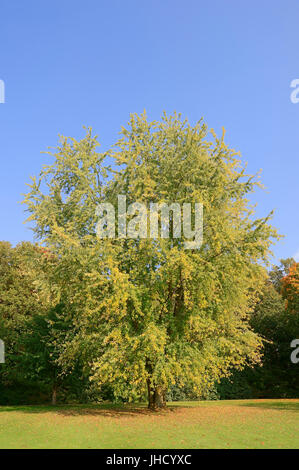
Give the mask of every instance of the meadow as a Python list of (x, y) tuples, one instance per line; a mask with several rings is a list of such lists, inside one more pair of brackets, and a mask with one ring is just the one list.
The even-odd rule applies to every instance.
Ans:
[(0, 407), (0, 449), (62, 449), (92, 449), (140, 449), (175, 448), (198, 449), (207, 448), (236, 449), (299, 448), (299, 399), (290, 400), (278, 399), (276, 400), (241, 400), (198, 402), (182, 402), (170, 403), (166, 409), (157, 412), (149, 411), (145, 405), (126, 405), (122, 406), (109, 404), (89, 405), (32, 406)]

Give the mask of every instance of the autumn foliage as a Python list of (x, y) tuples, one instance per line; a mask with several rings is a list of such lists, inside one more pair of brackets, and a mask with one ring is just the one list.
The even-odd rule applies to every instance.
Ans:
[(285, 300), (285, 306), (287, 311), (291, 313), (299, 313), (299, 263), (297, 262), (290, 267), (289, 272), (281, 281), (281, 291), (282, 295)]

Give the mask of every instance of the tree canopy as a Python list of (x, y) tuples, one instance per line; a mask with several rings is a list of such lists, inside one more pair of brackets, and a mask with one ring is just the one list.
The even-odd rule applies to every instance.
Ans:
[[(220, 139), (202, 120), (192, 126), (179, 115), (163, 116), (161, 121), (149, 122), (145, 114), (131, 116), (127, 128), (123, 128), (118, 143), (105, 152), (98, 152), (98, 141), (89, 128), (83, 140), (62, 137), (56, 151), (51, 153), (55, 162), (44, 166), (38, 178), (33, 178), (25, 200), (36, 235), (58, 261), (51, 278), (64, 308), (64, 316), (74, 325), (70, 334), (65, 336), (59, 362), (62, 368), (70, 369), (79, 355), (90, 371), (94, 384), (111, 384), (115, 395), (130, 399), (142, 398), (147, 390), (150, 407), (164, 406), (166, 392), (172, 384), (189, 385), (199, 394), (236, 368), (259, 362), (262, 341), (249, 324), (249, 318), (265, 279), (265, 269), (261, 266), (269, 258), (271, 243), (279, 236), (269, 222), (270, 215), (264, 218), (256, 218), (253, 207), (249, 202), (250, 195), (260, 184), (257, 176), (248, 175), (238, 153), (226, 146), (223, 133)], [(117, 207), (118, 195), (126, 195), (128, 205), (136, 201), (149, 207), (151, 203), (203, 203), (203, 242), (199, 249), (185, 249), (184, 236), (176, 239), (171, 231), (169, 238), (113, 238), (99, 239), (96, 232), (98, 204), (109, 202)], [(135, 214), (127, 214), (128, 221)]]

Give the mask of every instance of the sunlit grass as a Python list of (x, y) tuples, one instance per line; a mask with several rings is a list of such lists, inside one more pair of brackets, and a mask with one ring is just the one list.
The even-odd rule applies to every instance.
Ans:
[(120, 406), (108, 404), (93, 406), (34, 406), (0, 407), (0, 448), (138, 448), (299, 448), (299, 400), (242, 400), (240, 401), (190, 402), (170, 403), (166, 411), (156, 412), (149, 412), (145, 405)]

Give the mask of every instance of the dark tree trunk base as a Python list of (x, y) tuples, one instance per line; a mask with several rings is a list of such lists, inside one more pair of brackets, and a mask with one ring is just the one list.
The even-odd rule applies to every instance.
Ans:
[(152, 390), (151, 385), (150, 387), (150, 382), (149, 380), (147, 384), (148, 386), (148, 408), (151, 410), (156, 411), (161, 409), (166, 408), (166, 403), (165, 394), (166, 396), (165, 390), (158, 386), (156, 387)]
[(57, 387), (55, 386), (53, 386), (52, 395), (52, 404), (54, 407), (57, 403)]

